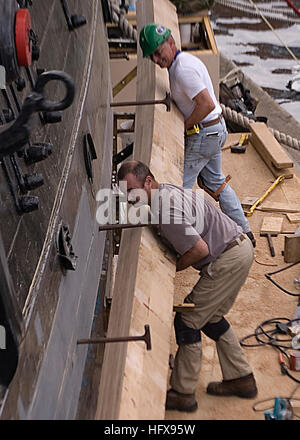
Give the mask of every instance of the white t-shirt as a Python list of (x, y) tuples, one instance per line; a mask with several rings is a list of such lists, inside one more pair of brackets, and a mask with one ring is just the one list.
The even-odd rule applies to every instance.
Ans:
[(215, 109), (200, 122), (208, 122), (217, 118), (222, 112), (221, 108), (216, 99), (211, 79), (204, 63), (198, 58), (186, 52), (180, 52), (172, 64), (169, 70), (169, 74), (171, 94), (178, 107), (183, 114), (185, 119), (189, 117), (193, 111), (196, 105), (193, 98), (203, 90), (207, 89), (215, 105)]

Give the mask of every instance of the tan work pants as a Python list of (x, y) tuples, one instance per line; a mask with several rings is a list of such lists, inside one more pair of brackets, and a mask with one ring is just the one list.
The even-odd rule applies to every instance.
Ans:
[[(230, 310), (239, 292), (247, 277), (254, 258), (253, 247), (251, 242), (248, 237), (241, 242), (238, 238), (239, 244), (224, 252), (212, 263), (202, 269), (200, 278), (190, 294), (184, 300), (195, 304), (195, 310), (182, 313), (182, 319), (187, 326), (194, 329), (201, 329), (205, 324), (219, 322)], [(172, 389), (182, 393), (190, 394), (195, 392), (201, 366), (202, 347), (200, 342), (179, 346), (176, 355), (170, 381)], [(218, 356), (224, 380), (228, 380), (246, 376), (252, 371), (231, 326), (216, 342)]]

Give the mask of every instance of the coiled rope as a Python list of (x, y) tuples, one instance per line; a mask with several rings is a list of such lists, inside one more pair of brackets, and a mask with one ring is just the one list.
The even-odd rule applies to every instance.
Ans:
[(112, 20), (119, 25), (119, 26), (122, 31), (128, 38), (132, 40), (137, 41), (137, 32), (135, 28), (129, 23), (125, 16), (125, 11), (124, 9), (120, 9), (117, 5), (111, 2), (110, 2), (112, 14)]
[[(255, 122), (254, 120), (250, 119), (246, 116), (222, 104), (220, 104), (222, 109), (223, 114), (225, 119), (228, 119), (237, 124), (243, 127), (248, 129), (251, 123)], [(268, 127), (269, 129), (277, 140), (285, 145), (297, 150), (300, 150), (300, 141), (292, 137), (270, 127)]]

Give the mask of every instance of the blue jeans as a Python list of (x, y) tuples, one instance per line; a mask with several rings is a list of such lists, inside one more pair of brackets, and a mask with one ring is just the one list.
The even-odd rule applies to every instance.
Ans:
[[(203, 184), (214, 193), (224, 182), (226, 178), (222, 172), (222, 153), (221, 149), (225, 142), (228, 134), (224, 118), (218, 124), (200, 129), (199, 134), (185, 135), (184, 169), (183, 184), (183, 188), (193, 188), (195, 182), (197, 178), (198, 174), (200, 174)], [(219, 195), (219, 202), (221, 210), (239, 225), (240, 225), (245, 233), (250, 232), (250, 227), (248, 221), (245, 216), (239, 200), (234, 190), (227, 184)]]

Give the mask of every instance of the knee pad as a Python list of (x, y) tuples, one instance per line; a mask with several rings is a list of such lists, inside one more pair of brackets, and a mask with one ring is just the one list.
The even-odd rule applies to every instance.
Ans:
[(222, 335), (229, 329), (230, 325), (227, 320), (223, 317), (219, 322), (215, 323), (208, 323), (201, 329), (205, 335), (216, 342), (217, 342)]
[(177, 345), (186, 345), (194, 343), (201, 341), (201, 331), (198, 329), (193, 329), (185, 325), (185, 324), (182, 319), (181, 313), (177, 312), (175, 316), (174, 323), (175, 332)]

